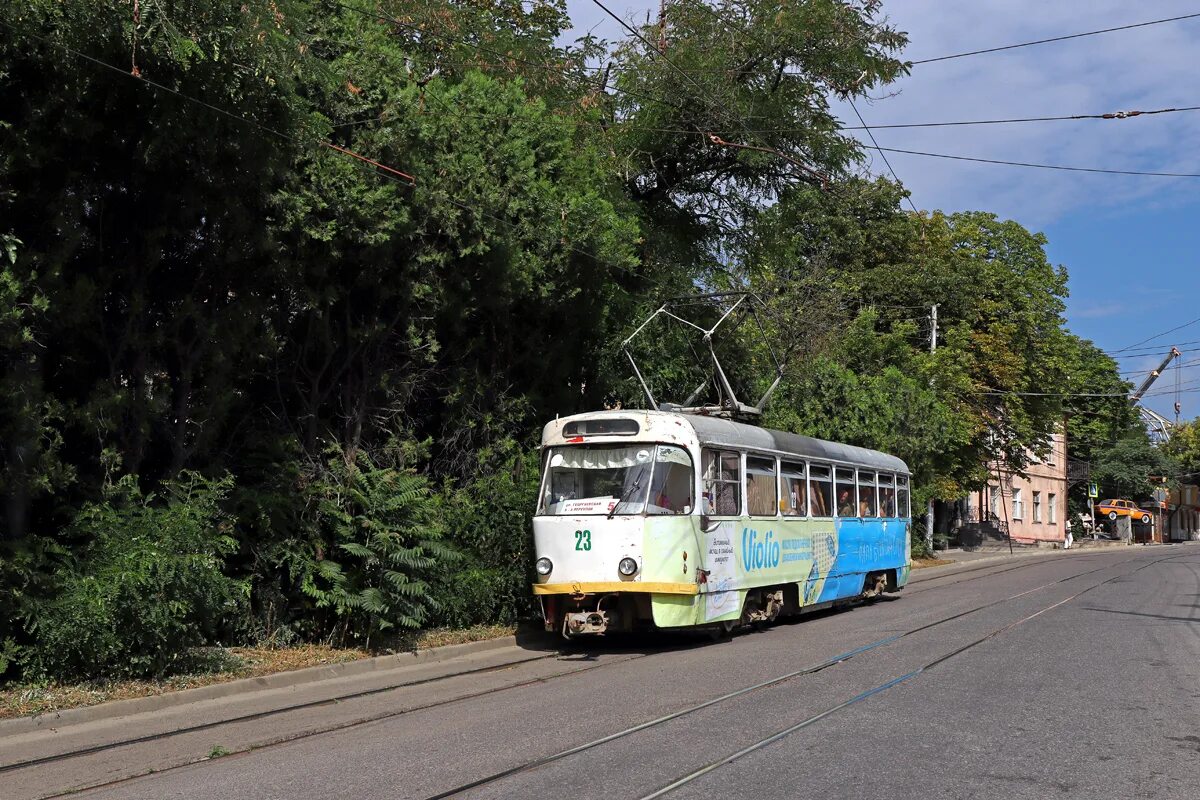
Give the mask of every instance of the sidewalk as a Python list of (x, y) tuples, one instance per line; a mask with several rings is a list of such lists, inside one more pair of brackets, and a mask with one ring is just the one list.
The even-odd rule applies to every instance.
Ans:
[[(527, 642), (519, 635), (341, 664), (236, 681), (172, 693), (0, 721), (0, 795), (6, 800), (46, 797), (310, 735), (459, 699), (517, 680), (535, 680), (555, 668), (557, 651), (540, 642)], [(519, 663), (527, 666), (519, 679), (510, 670)]]
[(939, 550), (935, 552), (935, 558), (952, 563), (918, 567), (914, 566), (909, 582), (948, 571), (969, 565), (973, 566), (1036, 557), (1049, 558), (1066, 556), (1082, 553), (1091, 553), (1130, 546), (1122, 542), (1086, 539), (1082, 541), (1077, 540), (1071, 549), (1023, 546), (1015, 545), (1011, 554), (1006, 548), (969, 551), (958, 549)]

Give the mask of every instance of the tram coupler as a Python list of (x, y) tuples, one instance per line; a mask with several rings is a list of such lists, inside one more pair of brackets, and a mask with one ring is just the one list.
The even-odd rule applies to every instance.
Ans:
[(564, 633), (567, 637), (578, 635), (594, 634), (598, 635), (606, 633), (610, 627), (615, 627), (616, 623), (615, 615), (611, 615), (609, 611), (598, 610), (594, 611), (569, 612), (564, 615)]

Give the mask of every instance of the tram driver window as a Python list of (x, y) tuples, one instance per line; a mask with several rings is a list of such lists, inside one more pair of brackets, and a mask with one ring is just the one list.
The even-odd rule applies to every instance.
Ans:
[(782, 512), (785, 516), (805, 516), (807, 512), (807, 497), (804, 464), (784, 461), (781, 465), (781, 472), (783, 495), (781, 506)]
[(646, 512), (649, 515), (671, 515), (691, 513), (693, 502), (694, 475), (691, 458), (683, 448), (666, 445), (659, 445), (655, 457), (655, 465)]
[(855, 517), (857, 512), (855, 500), (856, 487), (855, 482), (855, 473), (853, 469), (837, 468), (835, 474), (836, 509), (838, 517)]
[(811, 517), (833, 517), (833, 494), (832, 469), (829, 465), (809, 464), (809, 483), (811, 507)]
[(779, 507), (776, 491), (776, 463), (774, 458), (764, 457), (748, 456), (746, 463), (747, 495), (748, 511), (750, 516), (764, 516), (773, 517), (777, 515)]
[(739, 452), (705, 449), (702, 453), (703, 499), (701, 507), (702, 513), (717, 516), (736, 516), (740, 514), (741, 458)]
[(910, 516), (909, 499), (909, 477), (898, 475), (896, 479), (897, 489), (897, 512), (900, 517), (907, 518)]

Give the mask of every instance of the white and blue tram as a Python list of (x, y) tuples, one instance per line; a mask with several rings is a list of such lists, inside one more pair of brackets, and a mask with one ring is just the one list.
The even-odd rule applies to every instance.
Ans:
[(543, 431), (543, 476), (533, 525), (537, 578), (532, 590), (541, 602), (546, 628), (570, 636), (647, 628), (728, 630), (737, 625), (822, 608), (903, 588), (909, 578), (910, 474), (905, 462), (884, 453), (701, 415), (654, 411), (607, 411), (572, 416), (549, 423)]

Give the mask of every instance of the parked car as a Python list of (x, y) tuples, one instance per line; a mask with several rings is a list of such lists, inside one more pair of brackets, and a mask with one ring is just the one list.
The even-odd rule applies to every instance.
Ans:
[(1097, 514), (1105, 516), (1113, 522), (1123, 515), (1145, 524), (1149, 524), (1152, 518), (1151, 513), (1141, 508), (1132, 501), (1120, 499), (1110, 499), (1102, 502), (1096, 506)]

